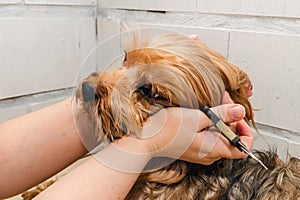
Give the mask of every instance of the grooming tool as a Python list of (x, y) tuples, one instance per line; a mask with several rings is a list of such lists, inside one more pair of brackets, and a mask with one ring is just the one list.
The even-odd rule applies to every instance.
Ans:
[(244, 152), (257, 161), (262, 166), (266, 169), (268, 169), (261, 160), (258, 159), (251, 151), (247, 149), (247, 147), (243, 144), (238, 135), (237, 135), (217, 116), (209, 107), (200, 105), (200, 110), (206, 114), (212, 121), (215, 127), (229, 140), (232, 145), (236, 147), (242, 152)]

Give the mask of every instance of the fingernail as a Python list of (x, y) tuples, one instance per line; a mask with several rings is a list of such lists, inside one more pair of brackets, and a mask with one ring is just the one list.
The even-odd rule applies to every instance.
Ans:
[(231, 111), (233, 113), (231, 113), (233, 118), (236, 119), (242, 119), (245, 115), (245, 109), (244, 107), (240, 105), (235, 105), (237, 106), (233, 107)]

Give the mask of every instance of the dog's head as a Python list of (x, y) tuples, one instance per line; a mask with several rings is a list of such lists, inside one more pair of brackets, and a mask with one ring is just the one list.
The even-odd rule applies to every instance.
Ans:
[(247, 75), (241, 70), (226, 61), (226, 59), (200, 42), (185, 36), (174, 34), (169, 34), (151, 38), (144, 39), (140, 36), (135, 35), (126, 45), (126, 54), (124, 62), (120, 69), (108, 72), (95, 72), (85, 79), (80, 85), (77, 91), (77, 97), (83, 104), (85, 111), (91, 115), (91, 122), (95, 127), (96, 133), (100, 139), (108, 138), (111, 140), (117, 139), (126, 134), (139, 135), (139, 133), (144, 121), (152, 114), (164, 107), (178, 106), (197, 109), (200, 105), (215, 106), (220, 104), (225, 90), (229, 92), (235, 102), (241, 103), (246, 109), (247, 114), (246, 119), (248, 120), (253, 118), (250, 104), (247, 98), (247, 89), (251, 89), (251, 83)]

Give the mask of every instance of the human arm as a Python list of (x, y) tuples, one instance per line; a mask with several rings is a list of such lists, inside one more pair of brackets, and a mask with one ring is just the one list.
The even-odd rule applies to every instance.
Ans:
[[(169, 108), (161, 111), (152, 117), (143, 130), (142, 139), (131, 137), (125, 137), (111, 144), (96, 155), (62, 178), (44, 192), (35, 198), (38, 199), (123, 199), (129, 191), (144, 167), (153, 156), (164, 155), (176, 158), (176, 156), (180, 155), (180, 159), (203, 164), (209, 164), (222, 157), (233, 158), (240, 158), (247, 156), (240, 152), (230, 145), (227, 140), (217, 136), (217, 140), (213, 141), (210, 152), (205, 152), (205, 156), (201, 157), (199, 153), (202, 149), (203, 143), (208, 135), (216, 136), (216, 133), (202, 129), (204, 129), (211, 124), (210, 120), (201, 112), (197, 110), (178, 108)], [(253, 140), (252, 132), (248, 126), (241, 120), (245, 114), (242, 108), (233, 104), (229, 104), (213, 108), (216, 113), (226, 122), (238, 122), (236, 127), (240, 132), (242, 141), (249, 147), (251, 147)], [(183, 150), (182, 154), (174, 154), (183, 143), (188, 144)], [(188, 143), (183, 142), (185, 136), (192, 138)], [(164, 125), (157, 129), (161, 122)], [(178, 138), (180, 142), (176, 142)]]
[(71, 98), (70, 98), (51, 106), (9, 121), (0, 125), (0, 199), (15, 195), (28, 189), (34, 186), (57, 173), (84, 155), (87, 151), (81, 142), (75, 127), (71, 105)]

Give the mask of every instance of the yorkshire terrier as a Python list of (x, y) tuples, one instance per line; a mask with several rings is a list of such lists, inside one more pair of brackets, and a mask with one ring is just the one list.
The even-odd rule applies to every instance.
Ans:
[[(228, 62), (223, 56), (196, 39), (177, 34), (165, 34), (150, 38), (148, 35), (145, 39), (135, 31), (125, 45), (126, 52), (124, 61), (120, 69), (103, 72), (95, 72), (81, 82), (76, 94), (76, 99), (82, 104), (85, 115), (94, 131), (94, 135), (98, 142), (113, 141), (129, 135), (139, 136), (143, 124), (148, 118), (162, 108), (171, 107), (183, 107), (197, 109), (201, 104), (211, 107), (221, 104), (224, 92), (227, 91), (234, 102), (243, 105), (246, 111), (245, 121), (252, 123), (254, 127), (252, 107), (248, 99), (252, 90), (252, 85), (248, 75), (239, 68)], [(262, 160), (269, 169), (265, 170), (257, 162), (250, 158), (233, 160), (229, 159), (222, 159), (208, 166), (177, 160), (155, 171), (142, 173), (125, 199), (131, 200), (136, 199), (189, 199), (216, 199), (300, 199), (300, 160), (293, 158), (287, 163), (282, 162), (275, 151), (256, 151), (256, 156)], [(152, 159), (151, 165), (160, 166), (161, 159)]]

